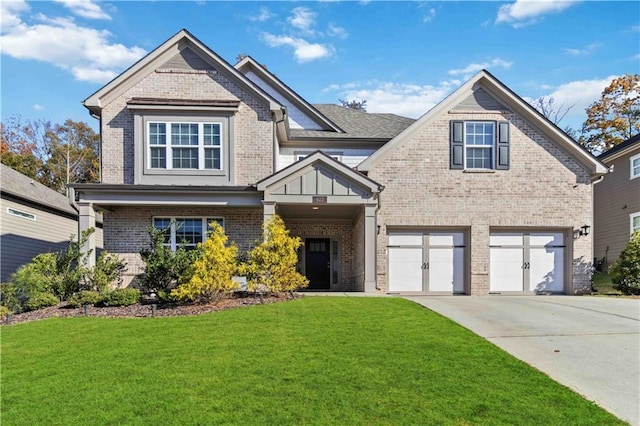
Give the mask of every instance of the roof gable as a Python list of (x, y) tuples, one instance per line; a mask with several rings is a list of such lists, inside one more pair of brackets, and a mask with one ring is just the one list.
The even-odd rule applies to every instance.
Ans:
[(281, 170), (257, 183), (257, 190), (277, 194), (302, 195), (306, 194), (333, 195), (355, 195), (359, 196), (368, 195), (380, 192), (383, 188), (381, 185), (320, 151), (316, 151), (305, 158)]
[(99, 114), (103, 107), (157, 69), (165, 67), (179, 69), (194, 69), (222, 73), (232, 81), (238, 84), (263, 101), (273, 110), (279, 110), (282, 106), (271, 97), (255, 85), (228, 63), (187, 31), (183, 29), (137, 62), (86, 99), (83, 103), (92, 113)]
[(246, 56), (235, 65), (235, 68), (255, 84), (283, 105), (287, 107), (287, 114), (289, 117), (289, 124), (291, 128), (331, 131), (341, 133), (344, 131), (326, 116), (303, 98), (250, 56)]
[(640, 133), (639, 133), (605, 152), (599, 155), (598, 159), (604, 162), (609, 163), (614, 160), (622, 156), (634, 153), (637, 149), (640, 153)]
[(587, 168), (592, 175), (601, 175), (606, 173), (607, 168), (590, 153), (578, 144), (559, 128), (543, 116), (535, 109), (487, 71), (482, 70), (421, 117), (414, 123), (359, 165), (357, 169), (361, 171), (368, 171), (377, 163), (386, 157), (392, 150), (401, 145), (424, 127), (448, 111), (466, 105), (467, 108), (480, 107), (500, 108), (499, 111), (511, 111), (525, 119), (537, 129), (557, 144)]

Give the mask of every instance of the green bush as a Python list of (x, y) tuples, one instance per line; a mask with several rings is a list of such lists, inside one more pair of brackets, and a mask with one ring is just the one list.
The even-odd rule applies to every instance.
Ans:
[(103, 295), (96, 291), (81, 291), (71, 296), (68, 301), (69, 306), (77, 308), (86, 305), (95, 305), (99, 303), (103, 300)]
[(50, 293), (40, 292), (42, 293), (35, 293), (31, 294), (28, 300), (24, 304), (25, 310), (31, 311), (41, 309), (48, 307), (57, 305), (59, 303), (59, 299), (54, 295)]
[(94, 290), (100, 292), (106, 292), (112, 283), (119, 287), (122, 283), (122, 275), (126, 267), (126, 262), (123, 261), (117, 256), (104, 251), (100, 255), (96, 260), (95, 266), (91, 269), (87, 269), (84, 278), (85, 287), (89, 290)]
[(609, 272), (613, 283), (613, 287), (625, 294), (636, 295), (640, 295), (640, 231), (636, 231), (632, 236), (624, 250), (623, 250), (615, 264), (610, 267)]
[(60, 279), (57, 267), (57, 255), (54, 253), (45, 253), (35, 256), (30, 263), (23, 265), (15, 272), (10, 276), (10, 282), (14, 287), (16, 297), (21, 304), (30, 298), (31, 294), (38, 293), (55, 293), (56, 289), (59, 285)]
[(180, 279), (185, 277), (191, 264), (200, 254), (198, 250), (187, 251), (184, 247), (179, 247), (174, 253), (169, 246), (165, 246), (165, 234), (168, 230), (159, 230), (150, 226), (149, 231), (150, 240), (149, 245), (140, 251), (141, 257), (145, 264), (144, 273), (137, 277), (137, 283), (145, 292), (156, 292), (169, 290), (177, 284)]
[(6, 308), (10, 312), (14, 313), (18, 313), (22, 311), (22, 307), (20, 302), (17, 296), (17, 290), (15, 284), (8, 282), (10, 283), (0, 283), (0, 307)]
[(125, 288), (121, 289), (116, 289), (112, 291), (105, 293), (102, 300), (100, 304), (104, 306), (127, 306), (135, 304), (139, 302), (141, 297), (141, 293), (140, 290), (132, 288)]

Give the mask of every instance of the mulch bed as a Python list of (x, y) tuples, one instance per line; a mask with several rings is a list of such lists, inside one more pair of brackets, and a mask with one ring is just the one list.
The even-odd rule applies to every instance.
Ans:
[[(259, 296), (249, 295), (241, 295), (223, 299), (215, 303), (199, 304), (157, 304), (155, 317), (166, 317), (194, 315), (239, 308), (246, 306), (257, 305), (262, 303)], [(55, 306), (39, 310), (12, 315), (11, 324), (22, 323), (50, 318), (69, 317), (85, 317), (85, 307), (75, 308), (69, 307), (66, 301)], [(88, 317), (132, 318), (153, 317), (152, 304), (145, 303), (128, 306), (114, 307), (88, 307)], [(292, 300), (290, 294), (280, 295), (263, 295), (264, 304), (283, 302)], [(0, 324), (6, 324), (8, 319), (4, 317), (0, 319)], [(303, 294), (295, 294), (296, 298), (303, 297)]]

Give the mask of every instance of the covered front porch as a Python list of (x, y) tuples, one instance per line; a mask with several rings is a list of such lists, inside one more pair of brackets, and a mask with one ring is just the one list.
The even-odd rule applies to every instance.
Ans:
[(382, 188), (379, 184), (319, 151), (257, 183), (258, 191), (263, 191), (264, 221), (277, 214), (283, 218), (292, 235), (300, 237), (305, 242), (299, 253), (299, 270), (310, 280), (309, 291), (361, 292), (376, 293), (376, 214), (378, 207), (378, 196)]

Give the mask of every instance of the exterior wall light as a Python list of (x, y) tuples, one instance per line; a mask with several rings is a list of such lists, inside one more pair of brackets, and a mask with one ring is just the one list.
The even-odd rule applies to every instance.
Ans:
[(580, 226), (579, 235), (582, 236), (588, 236), (590, 232), (590, 226), (585, 224), (581, 228)]

